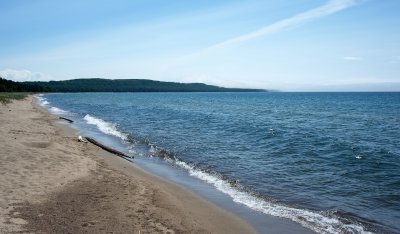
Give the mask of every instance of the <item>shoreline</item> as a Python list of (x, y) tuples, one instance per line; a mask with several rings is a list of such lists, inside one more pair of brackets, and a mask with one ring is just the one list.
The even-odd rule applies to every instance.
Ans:
[(70, 231), (78, 233), (85, 232), (158, 232), (243, 233), (255, 233), (254, 229), (240, 218), (205, 200), (184, 188), (144, 171), (136, 166), (93, 145), (78, 142), (76, 131), (68, 126), (57, 123), (57, 118), (36, 106), (32, 96), (22, 101), (17, 101), (1, 107), (0, 118), (2, 127), (0, 137), (4, 147), (0, 162), (1, 174), (0, 184), (2, 188), (0, 204), (0, 232), (63, 232)]

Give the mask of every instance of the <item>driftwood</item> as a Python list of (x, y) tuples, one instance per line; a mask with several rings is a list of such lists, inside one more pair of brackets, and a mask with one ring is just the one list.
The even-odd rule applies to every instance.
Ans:
[(132, 156), (128, 156), (125, 154), (121, 152), (104, 145), (100, 143), (94, 139), (89, 137), (85, 137), (87, 141), (88, 141), (93, 144), (103, 149), (104, 150), (114, 154), (123, 158), (127, 157), (132, 158), (134, 157)]
[(69, 123), (73, 123), (74, 121), (70, 119), (62, 117), (59, 117), (59, 119), (62, 119), (68, 121)]

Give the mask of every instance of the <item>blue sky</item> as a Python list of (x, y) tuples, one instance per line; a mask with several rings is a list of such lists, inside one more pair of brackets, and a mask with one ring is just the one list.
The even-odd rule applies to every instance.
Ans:
[(400, 91), (400, 0), (307, 0), (285, 1), (280, 0), (256, 1), (210, 1), (204, 0), (172, 1), (122, 1), (90, 1), (16, 0), (12, 1), (0, 1), (0, 76), (14, 80), (56, 80), (89, 77), (98, 77), (118, 79), (137, 78), (183, 82), (201, 82), (230, 87), (248, 87), (272, 89), (287, 91)]

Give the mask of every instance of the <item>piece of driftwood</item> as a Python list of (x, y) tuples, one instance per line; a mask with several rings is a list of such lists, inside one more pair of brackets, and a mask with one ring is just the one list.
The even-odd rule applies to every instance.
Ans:
[(59, 119), (62, 119), (68, 121), (69, 123), (73, 123), (74, 121), (70, 119), (62, 117), (59, 117)]
[(104, 145), (100, 143), (94, 139), (89, 137), (85, 137), (87, 141), (103, 149), (104, 150), (114, 154), (123, 158), (127, 157), (132, 158), (134, 157), (132, 156), (128, 156), (125, 154), (121, 152)]

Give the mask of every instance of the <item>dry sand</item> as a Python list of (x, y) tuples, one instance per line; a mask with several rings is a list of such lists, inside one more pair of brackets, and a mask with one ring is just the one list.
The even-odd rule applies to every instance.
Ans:
[(30, 97), (22, 101), (16, 101), (6, 106), (0, 104), (0, 233), (21, 232), (50, 233), (172, 233), (252, 233), (256, 232), (246, 222), (206, 201), (181, 187), (149, 174), (122, 159), (108, 153), (89, 143), (78, 142), (76, 133), (70, 129), (64, 129), (57, 124), (57, 118), (36, 107), (33, 98)]

